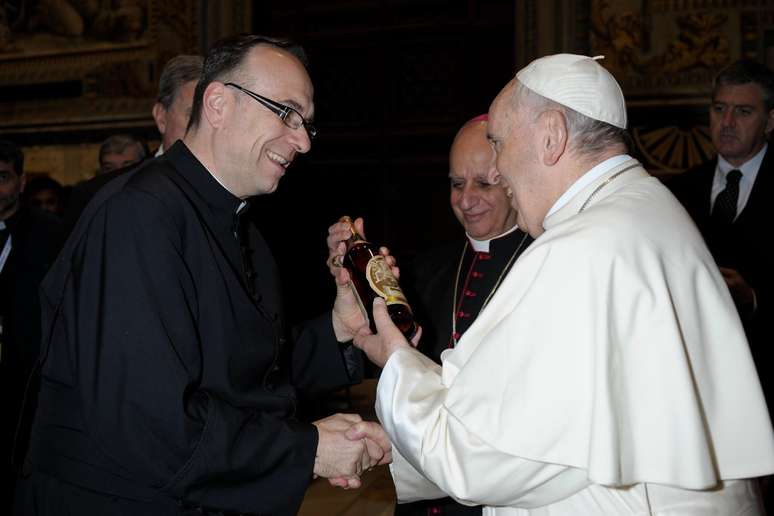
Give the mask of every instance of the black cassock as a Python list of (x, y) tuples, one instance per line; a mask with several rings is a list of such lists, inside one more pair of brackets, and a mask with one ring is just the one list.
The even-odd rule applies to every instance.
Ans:
[[(29, 457), (32, 474), (19, 488), (18, 514), (185, 514), (189, 508), (240, 513), (295, 515), (311, 478), (317, 443), (317, 429), (294, 420), (295, 388), (324, 389), (357, 381), (358, 367), (351, 348), (343, 351), (335, 339), (329, 313), (296, 329), (289, 344), (285, 345), (276, 263), (257, 229), (240, 222), (242, 202), (223, 188), (180, 141), (167, 154), (107, 184), (87, 208), (43, 285), (43, 347), (40, 400), (34, 423)], [(70, 484), (87, 489), (74, 494)]]

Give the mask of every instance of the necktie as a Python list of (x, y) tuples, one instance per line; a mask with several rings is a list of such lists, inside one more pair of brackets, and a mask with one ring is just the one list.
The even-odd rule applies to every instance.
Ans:
[(726, 176), (726, 187), (717, 195), (712, 211), (712, 220), (717, 223), (723, 225), (730, 225), (736, 217), (739, 192), (739, 183), (742, 175), (739, 170), (734, 169), (728, 172)]
[(3, 220), (0, 220), (0, 273), (2, 270), (4, 265), (10, 251), (10, 249), (6, 249), (7, 242), (10, 232), (7, 226)]

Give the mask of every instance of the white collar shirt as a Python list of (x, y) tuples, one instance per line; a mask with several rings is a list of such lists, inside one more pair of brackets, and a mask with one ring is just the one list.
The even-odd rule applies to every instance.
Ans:
[(719, 155), (712, 186), (710, 209), (711, 210), (719, 193), (725, 189), (726, 185), (726, 177), (729, 172), (734, 169), (739, 170), (742, 174), (739, 185), (739, 193), (737, 203), (737, 216), (742, 212), (747, 203), (764, 157), (767, 150), (768, 144), (764, 144), (763, 148), (754, 156), (739, 167), (735, 167)]

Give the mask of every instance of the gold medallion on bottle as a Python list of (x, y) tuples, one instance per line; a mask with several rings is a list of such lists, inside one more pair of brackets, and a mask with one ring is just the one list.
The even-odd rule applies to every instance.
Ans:
[(387, 305), (398, 304), (409, 306), (407, 301), (397, 281), (386, 262), (385, 257), (381, 255), (376, 255), (370, 259), (366, 267), (366, 277), (370, 286), (378, 295), (384, 299)]

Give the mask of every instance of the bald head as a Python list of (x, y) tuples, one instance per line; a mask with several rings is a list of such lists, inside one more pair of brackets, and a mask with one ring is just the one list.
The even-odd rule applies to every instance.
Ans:
[(495, 166), (495, 153), (487, 139), (487, 120), (478, 118), (468, 122), (459, 129), (453, 141), (450, 152), (450, 164), (452, 169), (464, 166), (470, 166), (480, 171), (491, 174), (490, 182), (494, 183), (498, 181)]
[(488, 240), (510, 230), (516, 223), (516, 211), (511, 207), (510, 200), (500, 183), (500, 179), (495, 166), (495, 153), (487, 139), (487, 120), (475, 119), (465, 124), (458, 132), (450, 150), (450, 180), (451, 186), (450, 201), (454, 214), (463, 226), (468, 235), (478, 240)]

